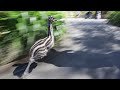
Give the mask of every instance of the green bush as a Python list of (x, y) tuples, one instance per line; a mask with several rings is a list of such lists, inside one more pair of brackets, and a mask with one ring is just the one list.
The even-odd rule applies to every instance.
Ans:
[[(4, 11), (0, 12), (0, 54), (0, 64), (4, 64), (9, 62), (24, 54), (27, 54), (30, 48), (34, 43), (36, 41), (39, 39), (43, 38), (47, 36), (48, 22), (47, 23), (48, 16), (52, 15), (53, 16), (57, 19), (65, 18), (64, 17), (64, 13), (57, 11)], [(64, 22), (59, 21), (54, 23), (53, 23), (55, 39), (55, 43), (59, 41), (65, 32), (64, 23)], [(6, 53), (3, 52), (7, 51), (6, 52)], [(12, 49), (9, 49), (10, 48)]]
[(108, 15), (109, 23), (114, 24), (112, 25), (120, 26), (120, 11), (114, 11), (112, 12)]

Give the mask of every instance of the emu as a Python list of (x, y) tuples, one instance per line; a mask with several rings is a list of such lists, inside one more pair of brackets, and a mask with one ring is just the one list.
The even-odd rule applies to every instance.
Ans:
[(35, 43), (31, 48), (29, 54), (29, 59), (30, 57), (28, 65), (26, 69), (23, 74), (22, 78), (25, 78), (29, 72), (30, 65), (34, 62), (36, 62), (36, 60), (44, 58), (46, 55), (47, 57), (47, 54), (52, 47), (53, 49), (54, 43), (54, 39), (53, 28), (52, 24), (55, 20), (56, 22), (56, 19), (54, 17), (50, 16), (48, 18), (48, 33), (47, 37), (46, 37), (35, 42)]

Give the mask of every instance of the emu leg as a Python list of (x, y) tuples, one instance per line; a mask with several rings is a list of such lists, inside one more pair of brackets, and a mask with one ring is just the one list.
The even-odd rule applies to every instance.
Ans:
[(30, 59), (30, 62), (29, 62), (27, 67), (23, 74), (22, 79), (23, 79), (28, 75), (30, 66), (34, 61), (34, 59)]

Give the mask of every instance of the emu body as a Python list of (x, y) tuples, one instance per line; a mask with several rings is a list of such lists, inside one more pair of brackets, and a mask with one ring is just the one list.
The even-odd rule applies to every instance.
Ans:
[(47, 56), (47, 54), (49, 51), (54, 45), (54, 39), (53, 28), (52, 23), (53, 23), (55, 19), (54, 18), (50, 16), (49, 18), (48, 16), (48, 36), (35, 42), (35, 43), (31, 48), (29, 54), (29, 59), (30, 57), (28, 65), (22, 77), (22, 78), (26, 78), (24, 77), (28, 74), (30, 66), (33, 62), (36, 62), (36, 60), (41, 59), (46, 56)]

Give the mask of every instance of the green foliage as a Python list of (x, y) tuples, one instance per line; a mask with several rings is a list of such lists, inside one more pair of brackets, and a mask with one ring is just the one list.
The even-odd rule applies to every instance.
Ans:
[(120, 26), (120, 11), (113, 11), (109, 14), (108, 18), (109, 20), (109, 24), (110, 23), (114, 25)]
[[(36, 41), (39, 39), (43, 38), (47, 36), (48, 22), (47, 23), (48, 16), (53, 16), (58, 20), (64, 17), (64, 13), (63, 13), (59, 11), (0, 11), (0, 53), (1, 51), (0, 58), (0, 63), (7, 61), (9, 62), (10, 61), (14, 59), (23, 54), (28, 53), (28, 52), (30, 48), (34, 43)], [(54, 23), (53, 23), (55, 39), (55, 42), (59, 42), (60, 39), (63, 35), (65, 33), (64, 22), (58, 21)], [(3, 51), (6, 51), (5, 55), (2, 54)], [(10, 56), (12, 58), (9, 60)], [(8, 56), (8, 57), (6, 56), (7, 54)], [(12, 49), (9, 49), (10, 48)], [(13, 55), (15, 56), (12, 56)], [(3, 59), (5, 60), (2, 60)]]

